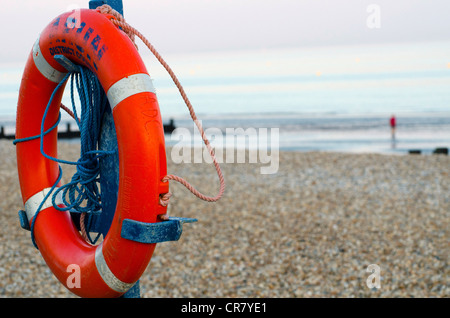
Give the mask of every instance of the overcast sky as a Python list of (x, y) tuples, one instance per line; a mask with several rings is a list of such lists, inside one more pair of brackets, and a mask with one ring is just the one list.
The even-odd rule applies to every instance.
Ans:
[[(200, 51), (250, 49), (347, 44), (357, 44), (408, 41), (450, 40), (450, 0), (203, 0), (124, 0), (125, 16), (128, 22), (144, 33), (161, 53), (174, 53)], [(43, 28), (55, 17), (61, 13), (75, 7), (88, 7), (88, 0), (0, 0), (0, 38), (2, 42), (0, 53), (0, 61), (22, 63), (26, 58), (36, 38)], [(379, 10), (378, 27), (368, 27), (368, 18), (373, 24), (375, 11), (369, 10), (374, 3)]]

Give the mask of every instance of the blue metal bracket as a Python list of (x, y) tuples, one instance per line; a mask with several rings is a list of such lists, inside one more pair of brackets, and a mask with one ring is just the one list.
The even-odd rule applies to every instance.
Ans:
[(18, 214), (19, 216), (20, 224), (22, 228), (22, 229), (26, 230), (31, 231), (30, 225), (28, 219), (26, 212), (27, 211), (21, 210), (19, 210)]
[(128, 219), (123, 220), (121, 233), (121, 237), (130, 240), (142, 243), (152, 244), (153, 243), (159, 243), (169, 241), (178, 241), (182, 233), (182, 225), (185, 223), (192, 223), (197, 221), (197, 219), (176, 217), (169, 217), (169, 220), (156, 223), (146, 223)]
[(72, 72), (79, 72), (79, 67), (63, 55), (55, 55), (54, 58), (58, 63), (64, 67), (67, 71)]

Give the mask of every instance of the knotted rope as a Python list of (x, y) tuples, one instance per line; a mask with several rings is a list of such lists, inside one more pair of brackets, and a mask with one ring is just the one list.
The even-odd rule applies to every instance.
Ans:
[[(179, 91), (188, 109), (191, 117), (198, 129), (200, 133), (204, 143), (207, 148), (212, 159), (220, 181), (220, 189), (218, 194), (213, 197), (204, 195), (194, 188), (189, 182), (182, 178), (174, 175), (167, 175), (162, 180), (166, 182), (170, 180), (176, 181), (182, 184), (196, 196), (204, 201), (213, 202), (217, 201), (222, 197), (225, 190), (225, 183), (223, 175), (213, 149), (209, 141), (206, 136), (200, 121), (198, 120), (193, 107), (184, 90), (181, 84), (172, 70), (153, 46), (140, 32), (128, 24), (120, 13), (113, 9), (108, 5), (105, 4), (96, 8), (99, 12), (108, 16), (111, 22), (121, 29), (127, 34), (136, 47), (135, 39), (135, 35), (141, 39), (142, 41), (166, 70), (172, 79)], [(164, 206), (168, 205), (171, 192), (163, 194), (160, 199), (160, 204)], [(163, 219), (167, 219), (166, 215)]]
[[(59, 166), (59, 176), (38, 208), (31, 224), (32, 243), (37, 247), (34, 237), (34, 225), (43, 203), (52, 195), (51, 200), (55, 209), (62, 211), (69, 211), (73, 213), (81, 213), (80, 220), (80, 228), (84, 239), (94, 245), (100, 234), (93, 240), (89, 235), (89, 229), (86, 229), (84, 220), (86, 213), (101, 213), (101, 198), (99, 186), (99, 159), (104, 156), (114, 154), (115, 151), (97, 150), (101, 121), (107, 102), (103, 90), (95, 74), (86, 68), (77, 65), (77, 72), (69, 72), (55, 88), (46, 107), (41, 123), (40, 135), (13, 140), (13, 144), (40, 138), (40, 151), (43, 156), (53, 161), (64, 164), (75, 165), (77, 170), (70, 182), (58, 188), (56, 187), (62, 176), (62, 170)], [(56, 93), (71, 76), (71, 99), (73, 112), (61, 103), (61, 108), (68, 112), (75, 120), (80, 130), (81, 146), (80, 158), (74, 162), (52, 157), (44, 152), (43, 137), (58, 126), (61, 117), (59, 113), (58, 121), (48, 130), (44, 132), (44, 126), (48, 111)], [(74, 92), (76, 86), (81, 103), (81, 119), (78, 118), (75, 103)], [(60, 207), (56, 201), (60, 191), (64, 206)]]
[[(107, 100), (101, 85), (94, 73), (86, 68), (79, 67), (80, 72), (72, 75), (71, 96), (74, 112), (68, 112), (76, 121), (80, 131), (81, 147), (81, 153), (76, 165), (77, 171), (73, 176), (70, 182), (56, 190), (53, 196), (53, 205), (57, 210), (81, 213), (80, 218), (80, 229), (85, 240), (94, 244), (98, 239), (100, 235), (99, 233), (93, 241), (90, 237), (89, 232), (85, 227), (85, 219), (86, 213), (95, 214), (101, 213), (101, 196), (98, 183), (100, 182), (99, 177), (100, 166), (99, 159), (104, 156), (115, 153), (113, 151), (97, 150), (98, 141), (100, 136), (100, 130), (102, 118), (107, 104)], [(74, 80), (80, 97), (81, 107), (81, 120), (77, 117), (73, 92)], [(58, 207), (55, 203), (55, 199), (60, 191), (62, 196), (65, 207)], [(67, 107), (61, 104), (61, 108), (67, 111)]]

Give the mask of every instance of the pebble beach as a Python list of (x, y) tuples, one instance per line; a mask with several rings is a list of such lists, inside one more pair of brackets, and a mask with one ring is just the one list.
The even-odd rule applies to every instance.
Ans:
[[(173, 195), (168, 208), (171, 216), (198, 218), (198, 222), (184, 225), (183, 233), (179, 241), (158, 244), (150, 263), (140, 281), (141, 297), (148, 298), (248, 297), (287, 298), (332, 297), (450, 297), (449, 275), (450, 157), (445, 155), (406, 155), (356, 154), (333, 152), (280, 152), (278, 173), (261, 175), (261, 164), (245, 163), (221, 164), (227, 186), (224, 197), (216, 203), (202, 202), (181, 185), (174, 182), (169, 183)], [(35, 297), (76, 297), (57, 281), (31, 242), (30, 232), (21, 229), (17, 213), (23, 207), (17, 175), (15, 149), (10, 141), (0, 141), (0, 297), (12, 298)], [(168, 172), (185, 178), (205, 194), (215, 195), (219, 188), (219, 182), (213, 166), (209, 164), (174, 164), (170, 159), (170, 149), (168, 149)], [(79, 153), (78, 144), (59, 142), (59, 158), (76, 160)], [(372, 263), (380, 268), (380, 286), (369, 288), (366, 283), (370, 274), (367, 269)], [(68, 181), (75, 170), (63, 165), (64, 173), (63, 180)]]

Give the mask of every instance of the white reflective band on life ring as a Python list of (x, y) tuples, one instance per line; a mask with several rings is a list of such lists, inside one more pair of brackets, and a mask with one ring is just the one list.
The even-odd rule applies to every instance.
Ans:
[(114, 109), (120, 102), (129, 97), (136, 94), (144, 92), (149, 92), (156, 93), (151, 79), (149, 75), (144, 73), (139, 73), (141, 74), (136, 74), (125, 77), (113, 84), (108, 90), (107, 95), (111, 108)]
[[(44, 199), (46, 195), (50, 192), (51, 188), (45, 188), (28, 199), (25, 203), (25, 209), (29, 223), (35, 215), (39, 211), (37, 211), (41, 203)], [(45, 209), (53, 206), (52, 202), (53, 194), (49, 194), (51, 195), (45, 201), (42, 206), (40, 210), (41, 211)], [(62, 194), (60, 191), (54, 200), (57, 205), (62, 204)], [(52, 191), (55, 191), (59, 188), (57, 187)]]
[(46, 60), (42, 54), (39, 44), (39, 38), (38, 38), (35, 43), (33, 47), (33, 59), (36, 66), (42, 75), (51, 81), (56, 83), (60, 83), (61, 81), (67, 73), (61, 72), (52, 67)]
[(127, 291), (132, 287), (133, 287), (135, 283), (127, 283), (123, 282), (116, 277), (109, 268), (103, 255), (102, 248), (102, 242), (97, 247), (95, 253), (95, 263), (98, 271), (104, 282), (113, 290), (118, 292), (123, 293)]

